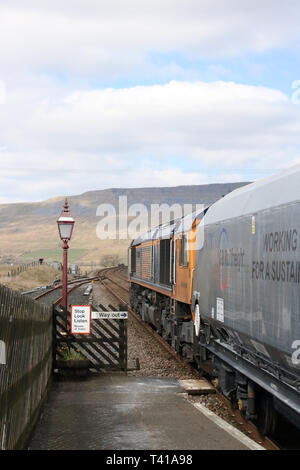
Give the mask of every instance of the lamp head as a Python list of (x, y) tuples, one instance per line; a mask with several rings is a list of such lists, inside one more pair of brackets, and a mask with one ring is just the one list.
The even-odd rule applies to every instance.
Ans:
[(69, 241), (71, 238), (75, 222), (69, 211), (69, 206), (67, 198), (66, 197), (64, 207), (58, 220), (57, 221), (59, 233), (60, 237), (62, 241)]

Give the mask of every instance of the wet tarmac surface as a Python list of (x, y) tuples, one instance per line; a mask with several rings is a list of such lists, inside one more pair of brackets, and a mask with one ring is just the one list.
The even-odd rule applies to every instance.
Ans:
[(54, 381), (42, 414), (28, 448), (34, 450), (171, 450), (214, 449), (247, 449), (247, 447), (194, 408), (184, 397), (184, 390), (176, 379), (151, 377), (131, 377), (124, 374), (94, 374), (82, 381)]

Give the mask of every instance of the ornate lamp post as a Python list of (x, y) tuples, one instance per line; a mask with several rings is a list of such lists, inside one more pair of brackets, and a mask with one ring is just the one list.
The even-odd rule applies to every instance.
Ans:
[(64, 207), (58, 220), (57, 221), (59, 233), (60, 237), (63, 242), (63, 275), (62, 302), (62, 306), (67, 310), (67, 251), (69, 247), (68, 243), (71, 239), (72, 234), (74, 225), (75, 222), (70, 213), (69, 208), (68, 201), (66, 197)]

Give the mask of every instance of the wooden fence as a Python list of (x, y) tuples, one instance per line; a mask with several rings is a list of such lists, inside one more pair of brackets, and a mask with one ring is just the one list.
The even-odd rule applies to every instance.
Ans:
[(17, 292), (0, 285), (0, 449), (22, 449), (26, 443), (36, 421), (39, 415), (40, 408), (46, 395), (47, 385), (51, 374), (52, 360), (52, 309), (21, 295)]
[[(7, 277), (14, 277), (18, 275), (23, 272), (38, 266), (42, 264), (38, 261), (34, 261), (30, 263), (17, 265), (13, 267), (10, 267), (8, 264), (8, 270), (9, 271), (0, 273), (0, 278)], [(43, 262), (43, 264), (47, 264), (45, 263)]]

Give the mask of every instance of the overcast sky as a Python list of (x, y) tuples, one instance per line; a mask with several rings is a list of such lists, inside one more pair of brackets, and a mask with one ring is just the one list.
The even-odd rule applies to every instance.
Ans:
[(84, 0), (11, 0), (0, 4), (0, 202), (36, 201), (60, 195), (78, 194), (85, 191), (113, 187), (169, 186), (174, 185), (253, 180), (300, 162), (300, 0), (85, 0)]

